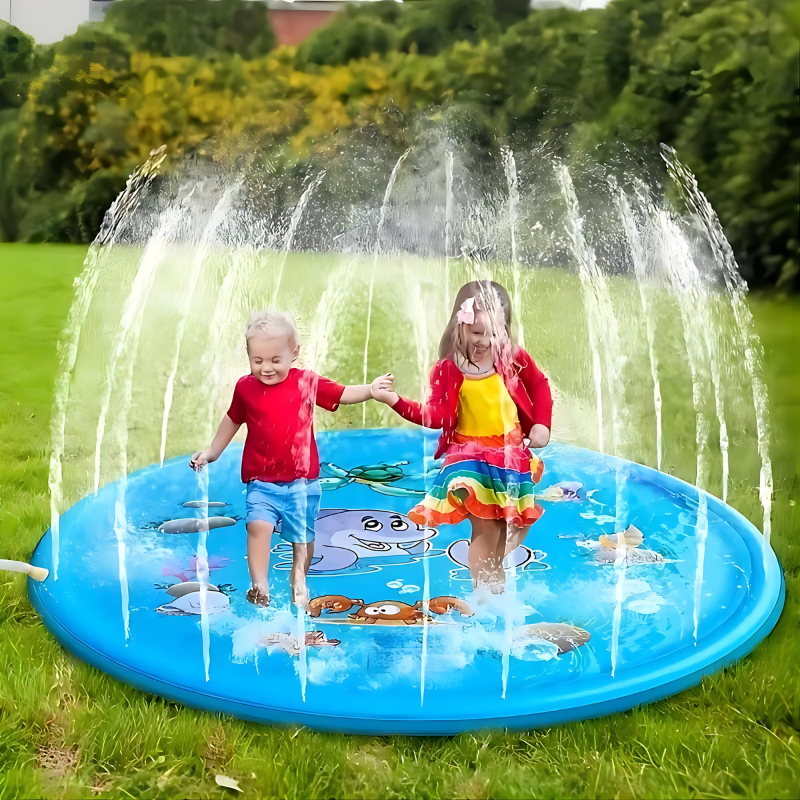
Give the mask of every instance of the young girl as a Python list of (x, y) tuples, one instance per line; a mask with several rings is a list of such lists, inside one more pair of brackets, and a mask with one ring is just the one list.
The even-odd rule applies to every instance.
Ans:
[(506, 289), (492, 281), (472, 281), (459, 290), (448, 325), (440, 342), (439, 359), (430, 373), (430, 397), (425, 405), (401, 397), (384, 385), (372, 389), (374, 398), (392, 407), (400, 416), (418, 425), (443, 430), (435, 458), (445, 455), (444, 465), (426, 496), (408, 515), (416, 523), (437, 526), (470, 520), (473, 529), (468, 558), (474, 586), (502, 593), (505, 585), (503, 559), (523, 541), (530, 527), (544, 512), (534, 501), (534, 487), (543, 472), (543, 462), (528, 449), (542, 447), (549, 442), (552, 408), (550, 385), (529, 354), (513, 342), (510, 335), (511, 307)]

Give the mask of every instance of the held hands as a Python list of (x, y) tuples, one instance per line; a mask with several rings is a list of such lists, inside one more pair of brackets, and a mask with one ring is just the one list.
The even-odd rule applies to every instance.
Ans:
[(190, 467), (195, 471), (199, 473), (207, 464), (216, 460), (210, 450), (203, 450), (195, 453), (190, 460)]
[(550, 437), (550, 429), (546, 426), (542, 424), (535, 424), (530, 431), (528, 438), (530, 447), (536, 449), (544, 447), (548, 444)]
[(393, 390), (394, 376), (390, 373), (380, 376), (373, 381), (371, 385), (371, 394), (374, 399), (387, 405), (392, 406), (398, 401), (398, 394)]

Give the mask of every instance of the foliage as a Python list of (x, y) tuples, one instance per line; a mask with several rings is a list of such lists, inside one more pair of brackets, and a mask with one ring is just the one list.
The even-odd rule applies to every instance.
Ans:
[(252, 148), (277, 145), (303, 159), (336, 130), (366, 126), (398, 136), (396, 115), (438, 107), (448, 119), (466, 118), (469, 137), (487, 144), (507, 135), (549, 141), (564, 149), (591, 149), (610, 141), (652, 147), (661, 141), (676, 148), (717, 210), (748, 280), (798, 287), (798, 90), (799, 11), (793, 0), (614, 0), (604, 9), (577, 13), (564, 9), (523, 13), (515, 0), (457, 0), (349, 5), (300, 47), (268, 50), (272, 39), (262, 15), (251, 16), (260, 5), (242, 0), (117, 0), (103, 25), (84, 28), (40, 56), (20, 33), (17, 55), (6, 54), (0, 88), (28, 85), (26, 104), (0, 126), (0, 163), (4, 178), (0, 196), (0, 230), (6, 239), (87, 241), (129, 172), (161, 143), (178, 155), (210, 141), (225, 149), (238, 138)]
[(19, 107), (24, 102), (35, 64), (35, 44), (32, 38), (8, 23), (0, 21), (0, 110)]
[(369, 57), (373, 53), (384, 55), (387, 51), (397, 49), (400, 39), (398, 27), (403, 14), (403, 6), (391, 0), (370, 3), (367, 8), (346, 4), (338, 14), (333, 24), (326, 25), (311, 34), (299, 48), (296, 62), (298, 66), (346, 64), (351, 60)]
[(106, 12), (105, 25), (127, 36), (132, 49), (162, 56), (189, 56), (201, 53), (208, 58), (237, 54), (244, 58), (256, 58), (269, 52), (274, 47), (274, 34), (261, 4), (238, 0), (125, 0), (111, 5)]
[[(653, 12), (656, 3), (643, 4), (638, 11), (651, 10), (650, 21), (630, 13), (632, 21), (629, 74), (611, 104), (583, 129), (590, 142), (648, 136), (673, 145), (694, 173), (724, 223), (746, 277), (787, 284), (797, 278), (797, 193), (800, 182), (800, 116), (798, 112), (798, 46), (797, 7), (784, 2), (757, 2), (753, 0), (708, 0), (691, 4), (695, 13), (688, 13), (686, 4), (666, 3), (661, 21)], [(595, 68), (601, 63), (614, 64), (609, 54), (601, 55), (584, 75), (580, 92), (581, 97), (608, 97), (621, 76)], [(609, 6), (612, 15), (618, 13), (619, 0)]]

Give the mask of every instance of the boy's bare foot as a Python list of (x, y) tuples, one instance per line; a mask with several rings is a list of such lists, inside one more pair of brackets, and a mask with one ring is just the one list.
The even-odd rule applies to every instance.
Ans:
[(305, 610), (309, 610), (310, 599), (307, 587), (304, 585), (300, 587), (292, 587), (292, 601), (294, 605)]
[(270, 596), (254, 586), (247, 591), (246, 596), (247, 601), (255, 605), (262, 607), (268, 607), (270, 603)]

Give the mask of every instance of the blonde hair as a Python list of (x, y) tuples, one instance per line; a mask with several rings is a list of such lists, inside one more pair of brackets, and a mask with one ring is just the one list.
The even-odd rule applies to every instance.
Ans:
[[(458, 312), (465, 301), (471, 298), (475, 299), (474, 309), (486, 312), (495, 335), (505, 333), (503, 350), (510, 350), (512, 354), (516, 348), (511, 329), (512, 318), (510, 298), (505, 288), (493, 280), (472, 281), (462, 286), (457, 294), (448, 324), (440, 341), (439, 359), (452, 358), (457, 351), (466, 356), (462, 330), (457, 318)], [(498, 354), (508, 357), (509, 353)]]
[(248, 340), (253, 336), (260, 333), (269, 336), (287, 335), (294, 345), (299, 345), (299, 335), (293, 319), (287, 314), (275, 310), (267, 309), (254, 312), (248, 321), (245, 332), (245, 336)]

